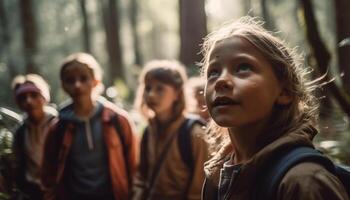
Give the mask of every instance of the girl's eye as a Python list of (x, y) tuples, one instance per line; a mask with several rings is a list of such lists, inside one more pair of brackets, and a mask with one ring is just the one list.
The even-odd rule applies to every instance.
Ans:
[(207, 72), (207, 78), (215, 77), (220, 75), (220, 71), (218, 69), (212, 68), (213, 69), (209, 69)]
[(84, 83), (88, 81), (88, 77), (86, 76), (81, 76), (80, 79), (80, 81)]
[(162, 85), (158, 85), (157, 87), (156, 85), (156, 91), (160, 93), (161, 92), (165, 89), (164, 88)]
[(239, 64), (236, 68), (236, 73), (241, 73), (248, 72), (252, 71), (252, 65), (251, 65), (247, 63), (241, 63), (243, 64)]
[(145, 86), (145, 90), (147, 93), (151, 91), (151, 86), (147, 85)]
[(64, 83), (65, 82), (68, 84), (73, 84), (75, 82), (75, 78), (71, 77), (68, 77), (64, 79)]

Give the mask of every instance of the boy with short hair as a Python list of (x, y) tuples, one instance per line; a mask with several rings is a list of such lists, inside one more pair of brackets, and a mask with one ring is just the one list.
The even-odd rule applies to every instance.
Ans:
[(45, 199), (68, 200), (74, 199), (95, 200), (126, 200), (130, 198), (131, 194), (130, 188), (133, 175), (136, 169), (138, 144), (134, 132), (134, 127), (132, 123), (129, 119), (126, 112), (107, 101), (98, 99), (103, 87), (101, 82), (102, 76), (101, 67), (94, 58), (90, 54), (82, 53), (76, 53), (67, 57), (61, 66), (60, 77), (63, 89), (72, 98), (72, 103), (60, 109), (59, 120), (51, 129), (45, 145), (42, 180), (46, 188)]
[(25, 114), (25, 118), (22, 124), (16, 131), (14, 140), (13, 149), (15, 160), (15, 174), (14, 172), (16, 186), (17, 186), (24, 199), (42, 200), (42, 185), (40, 180), (41, 172), (41, 163), (43, 152), (43, 147), (48, 131), (50, 124), (54, 123), (57, 115), (56, 110), (47, 106), (47, 103), (50, 101), (49, 86), (45, 80), (40, 76), (36, 74), (28, 74), (26, 75), (20, 75), (14, 78), (12, 83), (12, 87), (17, 105)]

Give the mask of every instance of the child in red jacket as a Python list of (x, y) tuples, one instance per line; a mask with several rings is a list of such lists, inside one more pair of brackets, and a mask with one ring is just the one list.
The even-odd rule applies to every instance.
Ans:
[(136, 168), (137, 152), (138, 145), (134, 133), (134, 126), (128, 118), (126, 112), (115, 106), (105, 100), (98, 99), (100, 93), (103, 87), (101, 82), (102, 76), (101, 67), (91, 55), (84, 53), (76, 53), (67, 57), (61, 66), (60, 76), (63, 89), (72, 98), (72, 103), (60, 109), (58, 122), (51, 130), (46, 143), (43, 164), (43, 183), (47, 188), (46, 199), (58, 199), (62, 200), (75, 199), (106, 200), (127, 200), (131, 194), (130, 190), (132, 177)]

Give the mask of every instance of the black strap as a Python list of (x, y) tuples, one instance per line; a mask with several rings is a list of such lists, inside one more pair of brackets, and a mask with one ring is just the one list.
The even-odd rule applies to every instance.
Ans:
[(118, 114), (115, 114), (112, 118), (111, 122), (112, 122), (120, 139), (122, 146), (123, 155), (125, 164), (125, 166), (127, 174), (128, 181), (129, 187), (130, 190), (131, 188), (131, 184), (132, 180), (129, 163), (128, 156), (129, 154), (129, 150), (127, 146), (125, 136), (122, 128), (121, 127), (119, 118)]
[(192, 175), (194, 171), (194, 161), (192, 151), (192, 139), (191, 135), (192, 129), (195, 124), (198, 124), (205, 127), (205, 123), (201, 118), (197, 117), (191, 117), (189, 118), (188, 118), (184, 121), (179, 129), (178, 142), (179, 149), (181, 157), (184, 163), (186, 164), (190, 171), (192, 177)]
[(303, 146), (299, 146), (292, 149), (285, 150), (277, 156), (270, 160), (263, 169), (260, 173), (263, 176), (258, 180), (257, 192), (253, 195), (255, 195), (254, 199), (269, 199), (273, 200), (276, 199), (277, 192), (281, 181), (285, 175), (291, 168), (299, 163), (304, 162), (315, 162), (322, 165), (328, 170), (333, 173), (335, 173), (333, 163), (320, 152), (310, 147)]

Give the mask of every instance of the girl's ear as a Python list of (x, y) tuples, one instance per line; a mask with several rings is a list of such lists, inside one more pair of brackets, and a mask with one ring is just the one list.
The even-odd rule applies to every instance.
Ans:
[(287, 105), (291, 103), (293, 99), (292, 94), (291, 96), (290, 92), (285, 89), (282, 89), (282, 90), (278, 97), (276, 101), (277, 104), (282, 105)]
[(100, 81), (95, 79), (93, 83), (93, 87), (96, 87), (100, 82)]

